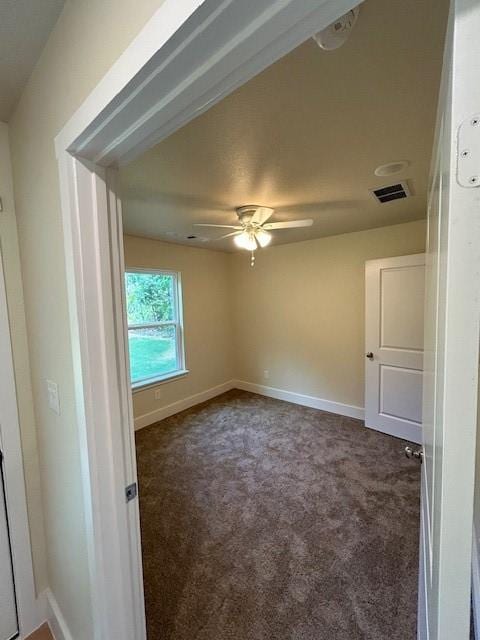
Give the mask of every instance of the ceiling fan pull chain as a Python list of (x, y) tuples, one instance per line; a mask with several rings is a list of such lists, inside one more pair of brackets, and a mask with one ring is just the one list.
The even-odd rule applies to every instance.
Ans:
[(251, 251), (251, 259), (250, 266), (253, 268), (255, 264), (255, 258), (254, 251)]

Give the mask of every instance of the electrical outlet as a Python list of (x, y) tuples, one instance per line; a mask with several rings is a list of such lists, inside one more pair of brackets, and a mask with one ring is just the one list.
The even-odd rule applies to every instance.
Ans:
[(53, 381), (47, 379), (47, 387), (48, 405), (50, 409), (58, 415), (60, 415), (60, 406), (58, 389), (58, 385)]
[(160, 400), (161, 398), (161, 390), (159, 389), (155, 389), (154, 394), (155, 401), (156, 400)]
[(267, 380), (269, 379), (269, 370), (264, 370), (263, 375), (264, 379)]

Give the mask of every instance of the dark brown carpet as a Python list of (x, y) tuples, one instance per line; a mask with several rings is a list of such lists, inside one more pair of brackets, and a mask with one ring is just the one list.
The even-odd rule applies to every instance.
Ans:
[(148, 638), (154, 640), (414, 640), (416, 624), (419, 506), (419, 465), (403, 457), (404, 442), (366, 429), (359, 421), (239, 391), (233, 391), (137, 432), (137, 447)]

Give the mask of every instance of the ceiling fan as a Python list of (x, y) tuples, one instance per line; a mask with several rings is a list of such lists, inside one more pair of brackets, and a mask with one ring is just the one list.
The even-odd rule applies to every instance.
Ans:
[(233, 237), (235, 243), (238, 247), (252, 252), (251, 265), (254, 266), (254, 251), (258, 248), (264, 248), (271, 242), (272, 236), (269, 231), (310, 226), (314, 223), (312, 219), (308, 219), (289, 221), (271, 223), (267, 222), (274, 212), (272, 208), (255, 205), (247, 205), (236, 208), (236, 212), (240, 222), (236, 225), (231, 225), (200, 223), (196, 223), (195, 226), (233, 229), (234, 231), (215, 239), (218, 240)]

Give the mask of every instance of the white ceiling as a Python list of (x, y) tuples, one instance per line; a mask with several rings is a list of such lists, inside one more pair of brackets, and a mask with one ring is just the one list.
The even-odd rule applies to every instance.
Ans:
[(0, 121), (8, 121), (43, 48), (66, 0), (0, 0)]
[[(404, 222), (425, 217), (428, 172), (431, 152), (448, 0), (365, 0), (350, 40), (339, 50), (325, 53), (311, 39), (120, 171), (126, 233), (228, 251), (235, 250), (232, 240), (214, 241), (223, 233), (194, 227), (193, 222), (235, 223), (234, 207), (253, 203), (277, 209), (271, 221), (310, 217), (314, 219), (313, 227), (274, 233), (274, 243), (290, 242)], [(406, 179), (413, 194), (411, 198), (379, 205), (368, 190)], [(401, 174), (387, 178), (377, 178), (373, 171), (378, 165), (407, 158), (411, 165)], [(210, 241), (186, 239), (192, 233)]]

